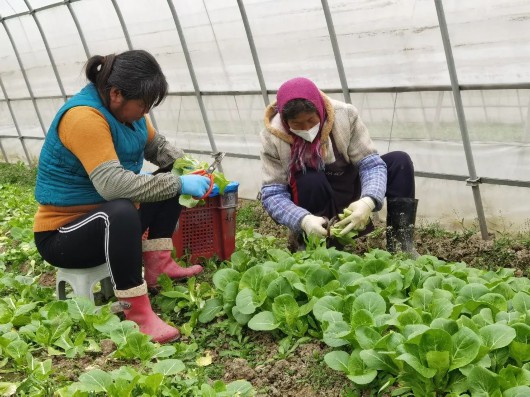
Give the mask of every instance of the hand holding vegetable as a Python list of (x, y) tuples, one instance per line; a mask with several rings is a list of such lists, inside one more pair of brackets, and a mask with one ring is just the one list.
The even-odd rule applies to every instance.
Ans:
[(304, 232), (308, 235), (312, 234), (319, 236), (327, 236), (327, 231), (324, 225), (327, 224), (327, 220), (325, 218), (312, 215), (308, 214), (302, 220), (301, 226)]
[(208, 190), (210, 186), (210, 182), (209, 178), (199, 175), (188, 174), (180, 176), (181, 182), (181, 195), (189, 195), (198, 197), (202, 197)]
[[(207, 173), (209, 167), (208, 163), (201, 162), (187, 155), (176, 159), (173, 168), (173, 173), (181, 177), (182, 185), (181, 194), (179, 198), (179, 202), (183, 207), (192, 208), (199, 204), (205, 202), (201, 198), (207, 193), (210, 187), (210, 179), (197, 174)], [(223, 194), (224, 190), (229, 183), (223, 174), (217, 171), (213, 171), (210, 175), (213, 175), (214, 184), (219, 188), (219, 194)], [(204, 188), (204, 181), (207, 181), (208, 187)], [(201, 186), (197, 189), (197, 183)]]
[[(363, 230), (366, 226), (368, 222), (371, 213), (375, 207), (374, 201), (369, 197), (364, 197), (352, 203), (347, 207), (347, 211), (348, 210), (352, 212), (343, 219), (335, 224), (336, 227), (342, 228), (341, 235), (345, 235), (352, 230)], [(347, 214), (346, 209), (344, 210), (345, 214)]]

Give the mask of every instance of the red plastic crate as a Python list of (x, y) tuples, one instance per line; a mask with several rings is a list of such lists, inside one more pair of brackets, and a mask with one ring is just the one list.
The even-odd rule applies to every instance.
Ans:
[(178, 227), (172, 237), (177, 257), (188, 256), (190, 263), (195, 264), (202, 260), (216, 256), (222, 260), (228, 259), (235, 249), (236, 212), (238, 196), (236, 191), (212, 197), (208, 197), (204, 206), (192, 208), (183, 208), (179, 221)]

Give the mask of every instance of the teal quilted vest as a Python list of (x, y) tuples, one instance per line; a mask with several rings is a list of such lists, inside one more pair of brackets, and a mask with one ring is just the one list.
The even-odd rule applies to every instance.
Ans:
[[(132, 128), (121, 123), (106, 109), (99, 96), (97, 90), (93, 84), (89, 84), (66, 102), (58, 112), (50, 127), (40, 154), (35, 194), (36, 200), (42, 205), (67, 206), (84, 205), (101, 203), (105, 201), (98, 193), (94, 187), (80, 161), (62, 144), (58, 134), (58, 126), (63, 115), (70, 109), (77, 106), (88, 106), (94, 108), (102, 113), (110, 127), (115, 150), (122, 166), (126, 169), (138, 174), (142, 168), (144, 155), (144, 150), (147, 140), (147, 126), (144, 118), (133, 123)], [(88, 146), (94, 142), (86, 142)]]

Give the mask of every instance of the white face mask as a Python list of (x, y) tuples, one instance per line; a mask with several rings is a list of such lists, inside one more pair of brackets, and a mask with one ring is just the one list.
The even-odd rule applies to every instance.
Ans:
[(295, 130), (291, 128), (290, 129), (291, 132), (296, 135), (309, 142), (312, 142), (318, 134), (320, 126), (320, 123), (319, 123), (315, 125), (315, 126), (308, 130)]

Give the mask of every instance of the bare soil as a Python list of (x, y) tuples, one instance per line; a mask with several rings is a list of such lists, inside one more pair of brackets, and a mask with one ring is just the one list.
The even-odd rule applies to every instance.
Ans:
[(257, 391), (257, 397), (271, 396), (276, 397), (332, 397), (341, 395), (341, 391), (350, 384), (349, 380), (337, 372), (329, 368), (323, 361), (323, 357), (330, 349), (322, 343), (315, 341), (300, 345), (293, 353), (284, 358), (278, 358), (278, 341), (269, 333), (254, 333), (252, 338), (260, 347), (260, 351), (266, 352), (259, 357), (260, 364), (254, 366), (245, 359), (239, 358), (224, 360), (224, 367), (225, 373), (222, 379), (227, 382), (243, 378), (251, 382)]

